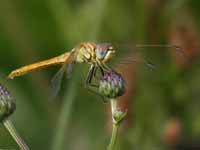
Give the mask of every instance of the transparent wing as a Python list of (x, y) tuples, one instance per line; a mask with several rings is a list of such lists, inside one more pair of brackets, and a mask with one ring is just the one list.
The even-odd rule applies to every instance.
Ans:
[(113, 60), (113, 64), (116, 65), (124, 65), (126, 66), (128, 64), (134, 64), (143, 65), (148, 68), (151, 69), (155, 69), (156, 67), (155, 62), (149, 57), (145, 57), (145, 53), (144, 49), (137, 48), (134, 46), (129, 46), (125, 45), (127, 46), (121, 45), (123, 46), (119, 45), (121, 46), (117, 45), (119, 46), (115, 46), (116, 51), (116, 55)]
[(120, 61), (119, 64), (124, 65), (132, 63), (136, 63), (137, 64), (138, 63), (143, 64), (147, 67), (152, 70), (156, 69), (156, 64), (155, 64), (151, 62), (146, 61), (148, 60), (143, 59), (139, 59), (129, 58), (125, 58), (125, 59)]
[(68, 64), (66, 72), (66, 79), (70, 79), (72, 75), (73, 67), (74, 64)]
[(117, 56), (116, 56), (114, 61), (115, 63), (125, 65), (130, 63), (141, 64), (151, 69), (156, 69), (158, 65), (155, 56), (156, 56), (160, 57), (160, 59), (164, 57), (161, 57), (160, 56), (159, 53), (165, 55), (163, 54), (167, 52), (167, 49), (172, 49), (179, 54), (183, 56), (184, 56), (184, 53), (180, 47), (176, 45), (168, 45), (150, 44), (139, 44), (135, 45), (125, 44), (119, 45), (113, 46), (115, 47)]
[(72, 67), (74, 59), (74, 57), (76, 53), (75, 49), (74, 51), (73, 49), (68, 56), (67, 61), (66, 59), (63, 65), (56, 74), (55, 74), (50, 83), (50, 91), (52, 99), (56, 99), (55, 98), (58, 94), (59, 90), (60, 92), (63, 77), (65, 72), (66, 72), (67, 76), (67, 78), (70, 78), (71, 77)]
[(174, 50), (172, 51), (179, 55), (183, 57), (185, 57), (186, 56), (184, 51), (181, 46), (177, 45), (169, 44), (164, 45), (162, 44), (139, 44), (135, 45), (136, 48), (140, 48), (145, 49), (143, 48), (148, 48), (161, 49), (159, 50), (164, 49), (169, 49)]
[(51, 99), (55, 99), (55, 98), (60, 90), (63, 77), (64, 74), (66, 70), (67, 66), (67, 64), (64, 64), (54, 76), (50, 82), (50, 89)]

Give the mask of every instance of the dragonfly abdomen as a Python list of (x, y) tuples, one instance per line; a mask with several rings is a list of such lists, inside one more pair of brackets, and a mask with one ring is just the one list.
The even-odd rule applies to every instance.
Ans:
[(65, 63), (68, 59), (70, 55), (70, 53), (66, 52), (68, 53), (65, 53), (59, 56), (46, 60), (38, 62), (28, 65), (22, 67), (13, 71), (9, 74), (8, 78), (12, 79), (18, 76), (20, 76), (28, 73), (32, 71), (44, 68), (50, 66), (54, 65), (61, 64)]

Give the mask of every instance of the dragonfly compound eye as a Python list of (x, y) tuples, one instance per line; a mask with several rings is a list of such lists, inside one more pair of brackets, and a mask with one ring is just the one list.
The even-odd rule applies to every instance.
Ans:
[(96, 57), (101, 60), (104, 59), (105, 55), (106, 57), (107, 51), (107, 50), (102, 51), (102, 50), (97, 49), (96, 52)]
[(115, 52), (115, 51), (110, 43), (104, 43), (100, 44), (97, 44), (96, 49), (96, 57), (101, 60), (106, 61), (112, 57)]

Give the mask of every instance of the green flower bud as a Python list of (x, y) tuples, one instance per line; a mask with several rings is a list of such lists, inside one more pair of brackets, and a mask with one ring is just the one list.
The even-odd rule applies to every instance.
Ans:
[(118, 124), (122, 122), (127, 114), (127, 111), (125, 111), (125, 112), (118, 109), (117, 108), (113, 114), (113, 120), (115, 124)]
[(16, 108), (16, 104), (15, 101), (8, 90), (7, 89), (7, 88), (0, 84), (0, 122), (1, 122), (6, 119), (14, 112)]
[(99, 92), (99, 93), (108, 98), (115, 98), (119, 96), (122, 96), (125, 92), (125, 82), (122, 76), (118, 73), (113, 71), (108, 71), (110, 72), (105, 72), (104, 76), (100, 79)]

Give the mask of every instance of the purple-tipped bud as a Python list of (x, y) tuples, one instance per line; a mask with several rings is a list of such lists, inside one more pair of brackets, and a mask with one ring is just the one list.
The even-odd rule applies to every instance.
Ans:
[(1, 83), (0, 86), (0, 122), (4, 120), (8, 117), (15, 111), (16, 107), (16, 105), (15, 101), (8, 90), (6, 89), (8, 88), (4, 87)]
[(99, 92), (99, 93), (108, 98), (115, 98), (119, 96), (122, 96), (125, 92), (125, 82), (122, 76), (118, 73), (113, 71), (108, 71), (110, 72), (105, 72), (104, 76), (100, 79)]

